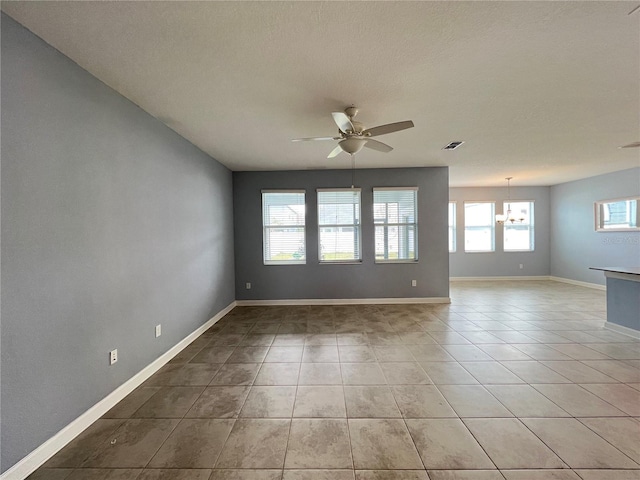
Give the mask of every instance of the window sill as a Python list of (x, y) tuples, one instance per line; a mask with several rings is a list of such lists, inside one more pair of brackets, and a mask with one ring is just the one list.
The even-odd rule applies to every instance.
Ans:
[(304, 261), (283, 261), (281, 262), (273, 261), (271, 262), (263, 262), (263, 265), (267, 266), (271, 266), (275, 265), (279, 266), (286, 265), (304, 265), (308, 262)]
[(360, 265), (363, 263), (362, 260), (347, 260), (343, 261), (338, 260), (334, 261), (318, 261), (319, 265)]
[(418, 263), (418, 259), (413, 260), (413, 259), (409, 260), (375, 260), (375, 264), (416, 264)]

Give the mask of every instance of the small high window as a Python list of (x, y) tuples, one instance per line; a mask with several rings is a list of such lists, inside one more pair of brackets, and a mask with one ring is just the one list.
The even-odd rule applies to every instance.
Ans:
[(631, 197), (629, 198), (596, 202), (595, 206), (596, 214), (596, 231), (629, 231), (640, 230), (640, 210), (639, 205), (640, 201), (640, 197)]

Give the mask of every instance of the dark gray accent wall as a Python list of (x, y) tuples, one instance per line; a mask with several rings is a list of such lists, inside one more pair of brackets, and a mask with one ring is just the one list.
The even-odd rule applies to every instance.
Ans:
[(640, 167), (561, 184), (551, 187), (551, 275), (583, 282), (605, 285), (604, 272), (589, 270), (589, 267), (619, 267), (640, 266), (640, 232), (595, 232), (594, 203), (598, 201), (640, 195)]
[[(1, 470), (5, 471), (233, 301), (234, 299), (232, 179), (231, 172), (3, 14), (1, 26), (2, 138), (1, 204), (2, 320), (1, 343)], [(108, 365), (108, 351), (118, 348), (119, 363)], [(154, 325), (162, 323), (162, 337), (154, 338)]]
[[(470, 187), (472, 188), (450, 188), (450, 201), (456, 201), (457, 248), (456, 252), (450, 254), (450, 267), (451, 277), (529, 276), (549, 276), (550, 246), (549, 221), (549, 187), (511, 187), (510, 198), (514, 201), (534, 201), (534, 252), (504, 252), (503, 247), (504, 231), (502, 226), (496, 224), (495, 235), (495, 252), (471, 253), (464, 252), (464, 202), (483, 201), (494, 201), (496, 205), (496, 213), (503, 213), (503, 203), (509, 200), (507, 188), (497, 187), (493, 188)], [(523, 268), (518, 268), (521, 263)]]
[[(346, 299), (402, 297), (448, 297), (447, 212), (448, 186), (448, 169), (444, 167), (425, 168), (356, 170), (354, 186), (362, 188), (362, 242), (363, 260), (361, 264), (319, 264), (316, 188), (340, 188), (351, 187), (351, 170), (284, 171), (264, 172), (233, 172), (234, 200), (236, 286), (236, 300), (320, 299)], [(386, 264), (374, 264), (373, 188), (386, 186), (418, 186), (418, 249), (419, 261), (414, 263)], [(307, 263), (303, 265), (263, 265), (261, 189), (304, 189), (306, 193), (306, 241)], [(250, 290), (245, 289), (246, 282), (253, 284)], [(417, 280), (417, 287), (410, 286), (413, 279)]]

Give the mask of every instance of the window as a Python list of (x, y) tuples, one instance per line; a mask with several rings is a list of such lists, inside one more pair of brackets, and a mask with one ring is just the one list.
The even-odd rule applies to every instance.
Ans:
[(504, 251), (534, 251), (534, 202), (510, 202), (503, 205), (503, 212), (507, 212), (510, 206), (513, 217), (517, 219), (523, 219), (522, 223), (513, 223), (505, 222), (504, 227)]
[(465, 224), (464, 228), (465, 242), (465, 252), (491, 252), (495, 251), (495, 220), (494, 216), (495, 208), (494, 202), (464, 202), (464, 218)]
[(264, 264), (306, 264), (305, 233), (305, 190), (287, 190), (285, 191), (262, 191), (263, 224), (263, 258)]
[(349, 188), (347, 189), (318, 189), (319, 256), (320, 262), (352, 262), (361, 260), (360, 189)]
[(375, 261), (380, 262), (417, 261), (417, 187), (398, 188), (373, 188), (373, 212), (375, 228)]
[(640, 230), (640, 211), (639, 207), (640, 197), (632, 197), (624, 199), (596, 202), (596, 231), (627, 231)]
[(449, 252), (456, 252), (456, 202), (449, 202), (448, 207), (448, 238)]

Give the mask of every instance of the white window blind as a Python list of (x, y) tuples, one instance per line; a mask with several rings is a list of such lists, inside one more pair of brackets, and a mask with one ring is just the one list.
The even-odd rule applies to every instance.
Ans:
[(636, 230), (640, 224), (640, 198), (628, 198), (624, 199), (596, 202), (596, 231), (613, 231)]
[(305, 192), (302, 190), (288, 191), (262, 191), (263, 228), (263, 258), (264, 264), (301, 264), (306, 263), (305, 230)]
[(448, 238), (449, 252), (456, 252), (456, 202), (449, 202), (448, 207)]
[(464, 218), (465, 252), (491, 252), (495, 251), (495, 206), (494, 202), (464, 202)]
[(360, 189), (351, 188), (347, 189), (317, 189), (318, 209), (319, 241), (319, 258), (321, 262), (345, 262), (361, 260), (361, 233), (360, 208), (361, 194)]
[(534, 251), (534, 202), (510, 202), (503, 205), (503, 212), (506, 212), (510, 206), (514, 218), (518, 219), (522, 218), (524, 222), (518, 223), (513, 223), (505, 222), (504, 227), (504, 251)]
[(373, 210), (375, 229), (375, 258), (377, 262), (412, 261), (417, 260), (417, 187), (402, 188), (373, 188)]

